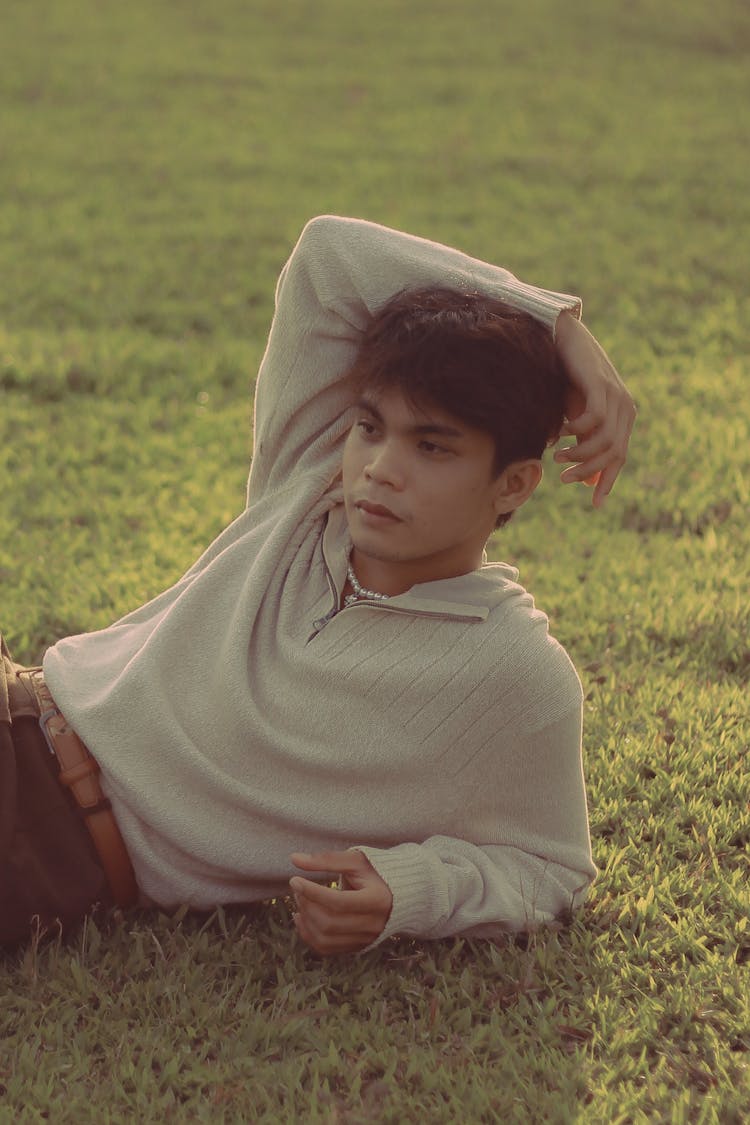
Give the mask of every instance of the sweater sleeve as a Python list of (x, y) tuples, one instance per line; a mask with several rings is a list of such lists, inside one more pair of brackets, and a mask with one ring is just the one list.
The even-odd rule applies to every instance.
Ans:
[[(591, 858), (586, 801), (579, 747), (559, 745), (561, 736), (570, 738), (574, 724), (571, 718), (525, 736), (517, 745), (519, 770), (528, 771), (527, 782), (488, 778), (484, 792), (475, 796), (484, 806), (480, 831), (495, 842), (479, 843), (471, 822), (475, 819), (468, 794), (467, 832), (474, 840), (437, 834), (421, 842), (405, 842), (386, 848), (357, 845), (392, 891), (393, 903), (388, 923), (374, 945), (397, 933), (435, 940), (459, 933), (488, 938), (504, 931), (521, 931), (568, 916), (582, 901), (596, 871)], [(505, 780), (515, 791), (513, 817), (502, 811)], [(496, 792), (498, 809), (493, 816), (487, 794)], [(535, 768), (534, 760), (547, 764), (546, 768)]]
[(372, 946), (396, 935), (412, 935), (427, 939), (439, 939), (461, 933), (467, 936), (494, 937), (503, 932), (525, 931), (545, 923), (566, 918), (582, 902), (594, 872), (583, 862), (580, 869), (571, 868), (510, 846), (496, 845), (478, 846), (457, 838), (433, 836), (421, 844), (407, 843), (388, 849), (359, 846), (393, 894), (393, 906), (386, 926)]
[(297, 473), (313, 471), (325, 482), (337, 474), (341, 445), (349, 428), (348, 399), (342, 380), (354, 360), (360, 335), (370, 316), (393, 294), (405, 288), (435, 284), (487, 292), (534, 316), (553, 330), (560, 312), (569, 309), (579, 316), (582, 307), (578, 298), (523, 284), (506, 270), (467, 256), (455, 249), (361, 220), (321, 215), (307, 224), (277, 283), (275, 314), (258, 377), (255, 400), (253, 460), (248, 485), (248, 505), (261, 497), (265, 491), (288, 486)]

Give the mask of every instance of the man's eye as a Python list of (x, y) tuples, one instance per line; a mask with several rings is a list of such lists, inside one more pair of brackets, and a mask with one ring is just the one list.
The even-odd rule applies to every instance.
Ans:
[(422, 441), (420, 443), (420, 447), (425, 453), (432, 454), (449, 453), (449, 450), (432, 442), (426, 441)]
[(364, 436), (372, 436), (375, 432), (375, 427), (373, 423), (367, 420), (362, 419), (357, 422), (356, 425), (360, 433)]

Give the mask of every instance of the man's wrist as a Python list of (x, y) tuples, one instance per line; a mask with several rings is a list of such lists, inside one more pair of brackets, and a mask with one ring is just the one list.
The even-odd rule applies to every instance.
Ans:
[(553, 329), (553, 339), (557, 346), (559, 347), (576, 332), (588, 332), (574, 309), (564, 309), (559, 314), (555, 322)]

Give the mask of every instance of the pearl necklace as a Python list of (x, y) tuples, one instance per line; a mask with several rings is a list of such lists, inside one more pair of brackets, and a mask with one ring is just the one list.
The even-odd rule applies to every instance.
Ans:
[(363, 599), (376, 600), (386, 600), (391, 596), (376, 591), (370, 590), (361, 586), (355, 574), (350, 559), (347, 563), (347, 576), (354, 592), (344, 597), (344, 606), (347, 607)]

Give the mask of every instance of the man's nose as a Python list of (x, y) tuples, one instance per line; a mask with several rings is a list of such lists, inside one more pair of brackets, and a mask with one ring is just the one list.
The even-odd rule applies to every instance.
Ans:
[(365, 469), (366, 477), (380, 484), (386, 484), (394, 488), (398, 489), (403, 487), (405, 474), (403, 464), (397, 450), (389, 442), (384, 442), (375, 449)]

